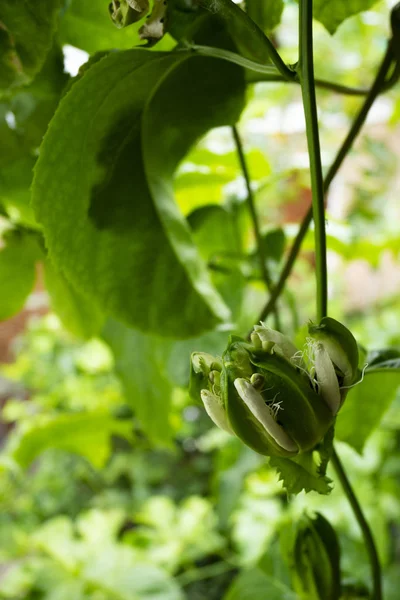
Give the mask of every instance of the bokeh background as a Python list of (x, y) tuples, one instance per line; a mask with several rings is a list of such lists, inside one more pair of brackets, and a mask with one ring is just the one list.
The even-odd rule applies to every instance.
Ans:
[[(302, 493), (290, 502), (266, 461), (212, 425), (200, 406), (194, 405), (187, 393), (189, 354), (199, 341), (166, 344), (158, 339), (128, 338), (115, 322), (107, 324), (104, 337), (84, 340), (68, 331), (52, 309), (42, 270), (38, 265), (34, 288), (20, 313), (0, 323), (0, 598), (12, 600), (229, 600), (294, 599), (286, 557), (296, 518), (304, 509), (321, 511), (338, 530), (343, 553), (342, 568), (346, 581), (354, 583), (354, 598), (367, 597), (368, 563), (360, 533), (338, 483), (328, 497)], [(356, 144), (333, 183), (328, 197), (327, 218), (330, 313), (350, 327), (360, 344), (371, 350), (400, 345), (400, 162), (400, 90), (398, 86), (378, 99)], [(204, 256), (219, 285), (231, 292), (237, 331), (247, 332), (265, 302), (265, 289), (259, 277), (252, 230), (245, 208), (246, 192), (230, 128), (220, 128), (201, 140), (181, 165), (174, 181), (177, 200), (200, 242), (207, 237)], [(239, 123), (265, 240), (271, 274), (275, 278), (311, 200), (307, 152), (300, 89), (286, 84), (257, 83), (248, 90), (248, 103)], [(400, 399), (397, 395), (360, 455), (343, 443), (338, 447), (374, 532), (384, 567), (386, 600), (397, 600), (400, 579)], [(389, 35), (388, 10), (394, 2), (379, 2), (370, 10), (347, 20), (332, 38), (319, 23), (315, 23), (316, 75), (352, 86), (367, 87), (373, 79)], [(315, 312), (313, 237), (310, 230), (279, 306), (284, 330), (295, 338)], [(324, 169), (330, 164), (362, 100), (319, 89), (318, 96)], [(206, 229), (198, 227), (204, 206), (222, 206), (234, 210), (244, 237), (243, 257), (221, 251), (220, 239), (229, 234), (217, 212)], [(297, 54), (297, 4), (288, 1), (274, 39), (287, 62), (295, 62)], [(65, 71), (74, 76), (91, 51), (110, 41), (85, 41), (71, 34), (72, 43), (63, 45)], [(11, 177), (18, 176), (20, 164), (11, 162), (0, 196), (9, 203), (15, 217), (28, 208), (6, 194)], [(17, 128), (22, 109), (29, 110), (29, 97), (15, 109), (2, 105), (2, 116), (11, 130)], [(205, 335), (201, 343), (217, 352), (227, 332)], [(72, 16), (63, 27), (74, 32)], [(5, 231), (6, 221), (0, 219), (0, 231)]]

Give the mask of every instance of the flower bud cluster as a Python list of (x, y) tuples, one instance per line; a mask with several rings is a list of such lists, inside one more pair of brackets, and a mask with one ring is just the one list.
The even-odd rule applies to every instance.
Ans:
[(313, 449), (323, 438), (344, 401), (347, 390), (353, 385), (358, 377), (358, 351), (356, 341), (348, 329), (334, 319), (324, 318), (319, 325), (309, 324), (309, 336), (303, 351), (299, 351), (289, 338), (261, 323), (255, 326), (249, 342), (232, 335), (221, 358), (198, 352), (193, 353), (191, 360), (190, 394), (196, 400), (202, 400), (207, 413), (217, 426), (240, 439), (250, 447), (261, 454), (271, 456), (293, 456)]

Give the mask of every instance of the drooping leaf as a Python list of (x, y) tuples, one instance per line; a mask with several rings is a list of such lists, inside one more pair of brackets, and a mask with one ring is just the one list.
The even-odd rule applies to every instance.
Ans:
[(98, 307), (85, 297), (68, 282), (61, 272), (56, 269), (48, 258), (45, 262), (45, 281), (46, 289), (49, 295), (52, 308), (57, 314), (66, 329), (70, 331), (78, 337), (85, 338), (90, 338), (98, 334), (102, 327), (104, 321), (104, 317)]
[(246, 0), (245, 4), (247, 13), (254, 22), (265, 32), (269, 32), (276, 28), (279, 25), (283, 11), (284, 5), (283, 0)]
[(28, 83), (40, 69), (44, 62), (51, 45), (61, 1), (57, 0), (42, 0), (38, 2), (34, 0), (2, 0), (0, 7), (0, 91), (14, 86)]
[(1, 243), (5, 245), (0, 250), (0, 321), (8, 318), (20, 311), (33, 287), (35, 280), (35, 264), (40, 256), (40, 250), (35, 237), (28, 234), (15, 233), (6, 237)]
[(11, 456), (21, 467), (26, 468), (44, 451), (51, 448), (56, 448), (75, 453), (86, 458), (97, 468), (102, 468), (111, 453), (110, 439), (113, 434), (118, 434), (126, 438), (131, 439), (132, 424), (127, 421), (117, 420), (105, 412), (97, 412), (70, 414), (65, 413), (50, 417), (40, 415), (30, 420), (28, 424), (20, 429), (11, 439), (8, 450)]
[(325, 496), (331, 492), (331, 481), (326, 475), (319, 473), (319, 466), (315, 461), (312, 452), (308, 452), (293, 458), (270, 457), (269, 465), (278, 471), (280, 481), (288, 494), (298, 494), (303, 490), (306, 492), (315, 491)]
[(127, 400), (132, 407), (144, 432), (153, 443), (166, 446), (171, 439), (171, 428), (169, 418), (171, 403), (172, 386), (168, 378), (166, 366), (167, 361), (166, 342), (160, 338), (144, 334), (136, 330), (131, 329), (111, 319), (106, 324), (102, 335), (112, 350), (115, 358), (116, 370), (121, 379), (125, 389)]
[(336, 434), (339, 439), (346, 442), (356, 450), (361, 453), (368, 438), (379, 425), (385, 413), (394, 399), (400, 384), (400, 369), (399, 358), (374, 364), (371, 368), (366, 369), (363, 381), (350, 389), (347, 397), (338, 417), (336, 429)]
[(328, 31), (329, 33), (334, 34), (340, 24), (348, 18), (356, 14), (369, 9), (376, 3), (376, 0), (313, 0), (314, 18), (321, 22)]
[(226, 594), (223, 600), (264, 600), (268, 598), (268, 600), (296, 600), (296, 595), (292, 590), (279, 580), (275, 579), (268, 575), (258, 568), (252, 568), (241, 572), (236, 578)]
[[(243, 77), (240, 69), (209, 59), (200, 59), (185, 53), (167, 54), (134, 50), (111, 54), (91, 67), (62, 101), (45, 138), (38, 162), (33, 190), (33, 202), (37, 218), (43, 226), (51, 257), (76, 287), (84, 292), (106, 312), (141, 330), (181, 338), (192, 336), (212, 327), (218, 320), (227, 318), (229, 313), (211, 284), (204, 265), (197, 253), (188, 228), (175, 203), (172, 188), (172, 175), (177, 165), (194, 141), (212, 126), (236, 121), (243, 103)], [(209, 102), (215, 107), (209, 112)]]

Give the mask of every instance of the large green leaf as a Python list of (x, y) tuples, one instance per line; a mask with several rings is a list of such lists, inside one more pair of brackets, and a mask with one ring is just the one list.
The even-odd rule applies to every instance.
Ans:
[(245, 4), (247, 13), (256, 24), (264, 31), (269, 32), (279, 25), (281, 18), (284, 6), (283, 0), (246, 0)]
[(82, 338), (89, 338), (98, 334), (102, 327), (104, 320), (103, 315), (99, 309), (71, 285), (60, 272), (55, 267), (48, 258), (45, 262), (45, 281), (46, 289), (49, 294), (52, 308), (57, 314), (65, 327), (75, 335)]
[(379, 425), (385, 413), (394, 399), (397, 391), (400, 386), (400, 368), (399, 361), (395, 359), (391, 365), (389, 361), (374, 365), (371, 369), (367, 369), (362, 382), (350, 389), (345, 402), (338, 416), (336, 430), (337, 437), (346, 442), (361, 453), (365, 443), (370, 435)]
[(50, 448), (56, 448), (75, 453), (86, 458), (97, 468), (101, 468), (109, 457), (111, 449), (110, 440), (112, 434), (118, 434), (124, 437), (131, 438), (131, 422), (118, 420), (105, 413), (99, 411), (98, 413), (61, 414), (51, 417), (39, 416), (32, 419), (11, 438), (9, 449), (10, 454), (15, 461), (24, 468), (28, 467), (41, 453)]
[(116, 370), (124, 385), (127, 400), (134, 410), (145, 433), (153, 443), (164, 445), (171, 441), (171, 430), (169, 415), (171, 403), (172, 387), (166, 372), (168, 342), (157, 337), (143, 334), (136, 330), (131, 329), (118, 322), (111, 320), (106, 323), (102, 336), (112, 349), (115, 359)]
[(211, 328), (218, 320), (227, 318), (229, 313), (214, 288), (192, 241), (189, 228), (175, 204), (172, 188), (173, 172), (194, 141), (211, 127), (235, 122), (243, 105), (243, 75), (241, 70), (214, 60), (195, 57), (183, 52), (166, 54), (136, 50), (111, 54), (94, 65), (72, 88), (62, 101), (42, 145), (33, 188), (33, 202), (37, 218), (43, 226), (51, 258), (70, 280), (106, 312), (141, 330), (174, 337), (189, 337)]
[(266, 574), (260, 568), (252, 568), (254, 569), (246, 570), (239, 574), (225, 595), (223, 600), (296, 600), (297, 596), (289, 587), (280, 581)]
[(40, 255), (40, 250), (35, 237), (28, 234), (21, 234), (17, 234), (8, 235), (6, 239), (2, 241), (3, 246), (0, 250), (0, 321), (8, 318), (20, 311), (33, 287), (35, 280), (35, 264)]
[(321, 22), (329, 32), (329, 33), (334, 34), (336, 30), (343, 21), (352, 16), (360, 12), (365, 11), (372, 7), (376, 2), (378, 0), (313, 0), (314, 18)]
[(40, 69), (50, 48), (60, 6), (60, 0), (2, 0), (0, 6), (0, 91), (13, 86), (28, 83)]

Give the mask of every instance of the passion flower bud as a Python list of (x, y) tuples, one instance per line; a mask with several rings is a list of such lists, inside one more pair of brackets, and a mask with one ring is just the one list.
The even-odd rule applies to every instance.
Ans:
[(114, 24), (119, 28), (124, 28), (135, 22), (139, 21), (149, 10), (149, 4), (148, 0), (113, 0), (109, 5), (109, 13)]
[[(340, 402), (342, 403), (346, 394), (346, 389), (355, 382), (359, 374), (358, 367), (358, 350), (357, 343), (352, 333), (341, 323), (329, 317), (324, 317), (319, 325), (310, 324), (308, 329), (311, 339), (319, 343), (315, 347), (315, 358), (324, 349), (328, 355), (333, 364), (341, 390), (340, 397)], [(320, 379), (326, 381), (326, 374), (323, 369), (318, 372), (318, 365), (327, 365), (326, 357), (315, 365), (315, 371), (318, 384)], [(327, 388), (325, 384), (325, 395), (327, 395)]]
[(315, 517), (303, 516), (299, 524), (296, 535), (293, 554), (293, 564), (294, 586), (299, 596), (305, 600), (338, 600), (341, 594), (340, 573), (340, 549), (335, 531), (328, 521), (320, 514), (316, 512)]
[(201, 398), (201, 390), (206, 389), (212, 391), (215, 383), (215, 372), (220, 372), (222, 369), (222, 363), (216, 358), (208, 353), (200, 352), (194, 352), (191, 356), (191, 363), (189, 389), (189, 394), (195, 402), (199, 402)]
[(221, 378), (222, 364), (220, 360), (207, 353), (195, 352), (191, 358), (191, 369), (189, 389), (189, 393), (194, 401), (202, 401), (207, 413), (215, 425), (233, 435), (232, 429), (229, 424), (221, 391)]
[(254, 331), (251, 336), (251, 340), (256, 348), (261, 348), (266, 351), (273, 351), (278, 353), (285, 357), (287, 360), (291, 360), (294, 356), (298, 354), (298, 350), (288, 337), (279, 332), (268, 327), (263, 323), (254, 326)]
[(261, 454), (272, 456), (292, 456), (312, 449), (321, 441), (333, 420), (332, 413), (311, 386), (309, 378), (300, 371), (280, 354), (272, 354), (241, 342), (233, 341), (223, 355), (223, 369), (221, 388), (228, 420), (233, 431), (244, 443)]

